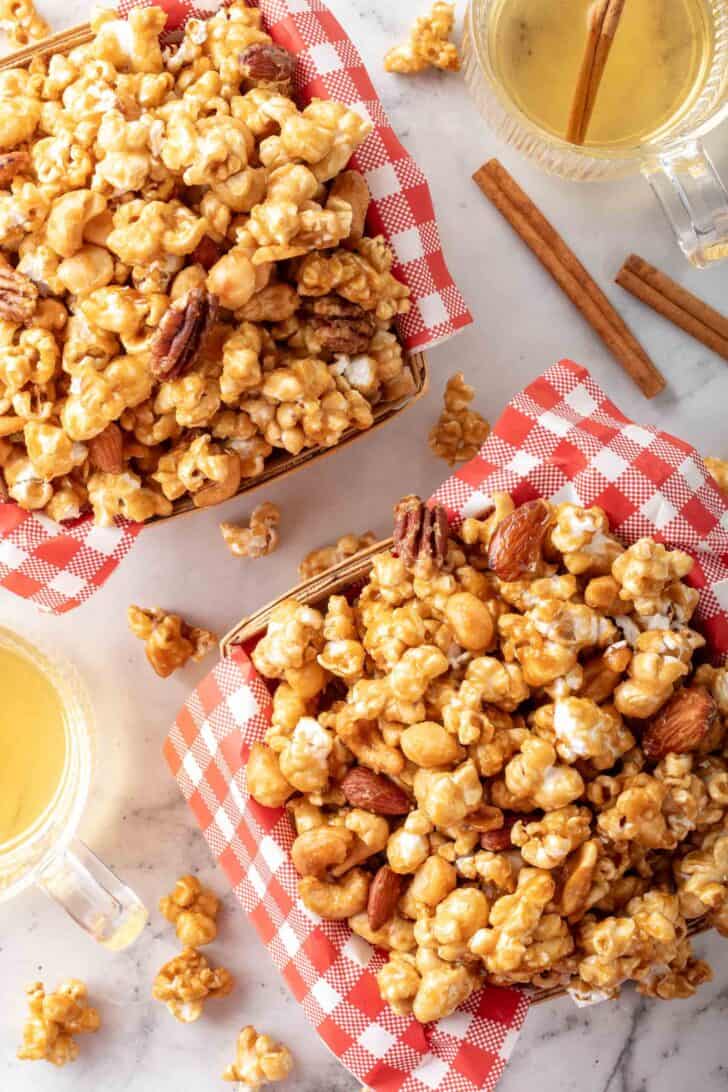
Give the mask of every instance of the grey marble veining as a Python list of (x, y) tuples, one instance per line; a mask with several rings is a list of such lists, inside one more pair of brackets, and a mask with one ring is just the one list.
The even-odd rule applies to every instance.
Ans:
[[(701, 273), (689, 269), (673, 243), (660, 211), (642, 179), (580, 187), (543, 176), (489, 135), (458, 77), (434, 73), (408, 80), (383, 73), (381, 57), (425, 5), (418, 0), (328, 0), (362, 53), (396, 129), (429, 178), (448, 262), (474, 314), (475, 326), (430, 354), (431, 392), (391, 427), (264, 491), (283, 510), (282, 545), (273, 559), (249, 565), (230, 556), (219, 541), (219, 515), (211, 511), (149, 530), (105, 588), (80, 610), (62, 618), (44, 617), (0, 590), (0, 622), (65, 651), (89, 682), (98, 718), (98, 759), (95, 786), (80, 833), (152, 907), (182, 871), (194, 870), (221, 893), (226, 886), (163, 763), (160, 749), (168, 724), (205, 664), (160, 681), (145, 667), (141, 647), (126, 630), (125, 611), (129, 602), (166, 605), (220, 631), (295, 582), (295, 566), (306, 551), (349, 530), (387, 531), (391, 503), (405, 491), (427, 495), (446, 473), (425, 445), (446, 376), (459, 367), (478, 390), (477, 407), (493, 419), (514, 392), (562, 355), (586, 364), (625, 413), (683, 436), (709, 453), (728, 457), (724, 412), (728, 379), (724, 362), (625, 295), (611, 281), (627, 252), (637, 250), (718, 307), (725, 309), (728, 265)], [(203, 1019), (191, 1026), (178, 1025), (161, 1005), (148, 1001), (154, 971), (175, 952), (174, 935), (155, 911), (139, 946), (117, 957), (100, 951), (37, 891), (0, 906), (0, 1087), (3, 1092), (201, 1092), (225, 1087), (219, 1079), (240, 1027), (249, 1021), (290, 1043), (296, 1057), (296, 1073), (283, 1088), (297, 1092), (354, 1092), (359, 1086), (318, 1041), (229, 893), (211, 956), (230, 967), (240, 982), (232, 996), (210, 1004)], [(728, 945), (712, 933), (696, 942), (715, 967), (715, 980), (691, 1000), (670, 1004), (647, 1001), (628, 990), (617, 1003), (578, 1010), (567, 999), (532, 1008), (498, 1092), (718, 1092), (728, 1089)], [(618, 368), (597, 339), (470, 181), (473, 170), (492, 154), (499, 155), (564, 234), (646, 345), (668, 380), (667, 391), (648, 404)], [(14, 1060), (23, 1017), (23, 986), (39, 977), (51, 984), (70, 973), (85, 978), (103, 1006), (104, 1030), (83, 1040), (80, 1062), (60, 1072)], [(40, 0), (39, 7), (57, 29), (87, 18), (85, 0)], [(722, 132), (708, 141), (728, 178), (728, 154)], [(225, 519), (243, 517), (251, 505), (237, 501), (226, 508)]]

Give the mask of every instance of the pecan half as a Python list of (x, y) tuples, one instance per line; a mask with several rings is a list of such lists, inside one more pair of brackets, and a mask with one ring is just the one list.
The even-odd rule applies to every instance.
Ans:
[(376, 317), (358, 305), (336, 296), (326, 296), (306, 303), (302, 312), (307, 318), (322, 351), (352, 355), (363, 352), (367, 349), (376, 330)]
[(548, 505), (540, 498), (523, 504), (498, 524), (491, 540), (488, 553), (488, 565), (499, 578), (507, 582), (514, 581), (535, 573), (542, 555), (542, 545), (548, 527), (550, 516)]
[(32, 280), (8, 264), (0, 263), (0, 318), (17, 323), (29, 323), (36, 309), (38, 299), (38, 289)]
[(296, 62), (295, 56), (283, 47), (270, 43), (254, 43), (246, 48), (239, 56), (240, 71), (249, 88), (261, 87), (274, 91), (291, 98), (293, 76)]
[(150, 368), (153, 375), (160, 379), (176, 378), (189, 370), (202, 350), (207, 337), (216, 320), (219, 307), (218, 297), (199, 287), (191, 290), (172, 304), (163, 317), (152, 343)]
[(517, 820), (523, 817), (515, 813), (504, 813), (503, 818), (503, 825), (497, 829), (493, 829), (485, 832), (480, 835), (480, 844), (483, 849), (494, 852), (499, 852), (512, 848), (511, 831)]
[(192, 253), (191, 258), (194, 263), (201, 264), (205, 270), (209, 270), (219, 259), (223, 255), (224, 251), (223, 247), (212, 239), (209, 235), (204, 235), (200, 242)]
[(697, 750), (710, 733), (718, 714), (717, 706), (709, 692), (703, 686), (685, 687), (674, 694), (647, 726), (641, 738), (641, 746), (646, 756), (656, 763), (670, 753), (682, 754)]
[(395, 520), (392, 552), (403, 560), (408, 569), (416, 565), (425, 569), (438, 569), (443, 566), (447, 555), (449, 536), (449, 526), (445, 509), (439, 503), (429, 508), (417, 495), (409, 495), (401, 499), (394, 509)]
[(15, 150), (0, 154), (0, 187), (6, 187), (17, 175), (28, 171), (30, 167), (31, 161), (29, 153), (24, 150)]

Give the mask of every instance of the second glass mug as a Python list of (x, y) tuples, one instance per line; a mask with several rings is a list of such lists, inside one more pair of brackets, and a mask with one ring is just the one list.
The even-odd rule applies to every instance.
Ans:
[(700, 268), (728, 257), (728, 194), (700, 140), (728, 116), (728, 0), (703, 0), (712, 25), (713, 43), (712, 61), (700, 90), (674, 124), (656, 140), (628, 147), (577, 146), (537, 126), (514, 103), (500, 81), (490, 49), (491, 20), (501, 11), (503, 0), (469, 0), (463, 42), (465, 78), (476, 104), (497, 135), (534, 160), (545, 170), (568, 179), (583, 181), (605, 181), (640, 171), (649, 182), (675, 232), (678, 244), (689, 261)]
[(75, 836), (88, 796), (93, 765), (94, 731), (93, 711), (86, 691), (76, 671), (69, 664), (57, 661), (9, 630), (0, 627), (0, 647), (27, 661), (47, 678), (58, 694), (63, 711), (65, 739), (65, 756), (62, 774), (53, 798), (31, 826), (11, 841), (0, 844), (0, 902), (10, 899), (32, 884), (37, 885), (63, 907), (76, 923), (106, 948), (117, 951), (130, 945), (143, 930), (148, 914), (141, 900), (125, 885)]

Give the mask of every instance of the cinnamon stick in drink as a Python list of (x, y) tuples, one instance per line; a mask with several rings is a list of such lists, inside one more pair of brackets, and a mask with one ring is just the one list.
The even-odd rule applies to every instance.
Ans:
[(473, 176), (476, 183), (524, 241), (607, 346), (612, 354), (649, 399), (664, 389), (665, 380), (619, 315), (559, 234), (501, 164), (495, 158), (483, 165)]
[(600, 85), (625, 4), (625, 0), (595, 0), (588, 13), (588, 35), (568, 123), (566, 139), (576, 144), (583, 144), (591, 119)]
[(637, 255), (632, 254), (625, 261), (616, 278), (616, 283), (722, 357), (728, 361), (728, 318), (688, 291), (667, 275)]

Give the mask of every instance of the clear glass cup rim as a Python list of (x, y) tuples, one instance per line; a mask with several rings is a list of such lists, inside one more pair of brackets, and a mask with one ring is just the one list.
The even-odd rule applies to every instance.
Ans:
[[(92, 764), (93, 710), (86, 688), (75, 668), (68, 662), (4, 626), (0, 626), (0, 646), (22, 657), (44, 673), (57, 691), (63, 704), (66, 749), (63, 770), (55, 793), (43, 811), (30, 826), (10, 840), (0, 844), (0, 901), (9, 898), (34, 882), (40, 871), (67, 848), (75, 834), (86, 804), (90, 787)], [(2, 875), (11, 876), (15, 870), (18, 877), (4, 885)]]
[(609, 162), (614, 164), (632, 162), (635, 168), (641, 163), (655, 156), (677, 148), (688, 140), (702, 137), (728, 117), (728, 95), (724, 90), (722, 102), (718, 101), (703, 117), (688, 124), (704, 95), (708, 94), (717, 82), (724, 83), (725, 79), (718, 69), (728, 69), (728, 4), (723, 0), (705, 0), (714, 17), (716, 5), (720, 4), (725, 24), (720, 40), (720, 49), (716, 48), (709, 73), (700, 96), (690, 107), (677, 130), (664, 139), (616, 148), (608, 145), (575, 145), (539, 126), (527, 116), (507, 94), (498, 80), (493, 78), (487, 35), (475, 36), (472, 19), (489, 18), (497, 0), (469, 0), (465, 22), (465, 44), (476, 60), (482, 77), (487, 82), (490, 93), (498, 100), (498, 106), (505, 116), (522, 127), (524, 138), (541, 141), (551, 149), (575, 160)]

